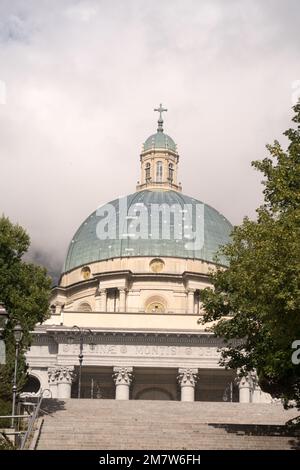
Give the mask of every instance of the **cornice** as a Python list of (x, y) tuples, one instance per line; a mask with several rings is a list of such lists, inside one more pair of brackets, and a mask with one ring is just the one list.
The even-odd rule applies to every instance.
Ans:
[[(213, 333), (207, 332), (183, 331), (165, 330), (123, 329), (122, 330), (91, 328), (82, 328), (84, 343), (90, 344), (91, 343), (96, 344), (113, 343), (117, 342), (121, 343), (130, 343), (137, 344), (141, 343), (172, 345), (176, 344), (213, 347), (221, 347), (225, 345), (222, 339), (216, 337)], [(57, 343), (63, 343), (72, 337), (75, 342), (79, 342), (81, 332), (76, 329), (60, 326), (56, 326), (50, 327), (46, 326), (33, 331), (34, 342), (41, 344), (41, 340), (44, 344), (51, 339)]]
[(172, 280), (176, 281), (181, 280), (186, 281), (191, 278), (196, 279), (207, 282), (209, 278), (208, 274), (195, 272), (185, 271), (181, 274), (171, 273), (165, 272), (155, 273), (146, 271), (144, 272), (134, 273), (130, 270), (112, 271), (101, 273), (94, 273), (92, 278), (88, 280), (82, 280), (64, 287), (60, 286), (54, 287), (52, 290), (52, 295), (61, 293), (65, 295), (68, 292), (72, 292), (82, 290), (83, 287), (87, 289), (90, 288), (92, 289), (98, 286), (99, 281), (107, 278), (116, 277), (120, 278), (124, 277), (131, 282), (138, 280), (149, 278), (152, 280)]

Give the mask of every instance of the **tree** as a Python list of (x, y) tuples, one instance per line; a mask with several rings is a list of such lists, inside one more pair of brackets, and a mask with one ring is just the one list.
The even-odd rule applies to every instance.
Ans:
[(214, 321), (212, 329), (216, 335), (224, 338), (226, 346), (221, 354), (221, 364), (231, 368), (240, 369), (242, 375), (256, 369), (261, 388), (275, 397), (282, 398), (286, 407), (291, 400), (300, 407), (300, 365), (292, 363), (292, 345), (295, 340), (300, 340), (300, 103), (294, 106), (296, 128), (291, 128), (284, 133), (289, 142), (285, 152), (277, 141), (267, 146), (269, 157), (252, 162), (253, 167), (264, 174), (264, 202), (257, 210), (257, 220), (253, 221), (246, 217), (241, 225), (234, 227), (229, 245), (221, 248), (220, 252), (226, 256), (228, 261), (228, 270), (220, 267), (210, 274), (213, 289), (205, 289), (201, 295), (205, 312), (204, 322)]
[(48, 317), (48, 303), (51, 285), (51, 279), (48, 277), (45, 269), (41, 267), (23, 260), (23, 256), (28, 250), (30, 243), (29, 236), (21, 226), (12, 224), (7, 217), (2, 216), (0, 219), (0, 299), (5, 305), (9, 313), (9, 320), (4, 333), (4, 338), (6, 343), (7, 357), (7, 364), (4, 366), (0, 366), (0, 396), (2, 400), (9, 401), (11, 397), (11, 391), (14, 363), (15, 347), (13, 333), (13, 328), (17, 323), (21, 324), (24, 333), (20, 348), (18, 375), (18, 383), (19, 389), (23, 385), (26, 378), (26, 367), (24, 354), (31, 343), (31, 332), (37, 323), (43, 322)]

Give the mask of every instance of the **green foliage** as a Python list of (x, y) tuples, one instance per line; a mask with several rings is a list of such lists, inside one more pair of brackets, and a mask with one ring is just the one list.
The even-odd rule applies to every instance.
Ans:
[[(0, 415), (3, 416), (7, 416), (11, 415), (11, 403), (8, 402), (3, 400), (0, 397)], [(0, 419), (0, 428), (9, 428), (11, 424), (11, 419), (9, 418), (2, 418), (4, 419)]]
[(226, 270), (219, 268), (210, 275), (214, 289), (203, 290), (202, 299), (205, 311), (204, 322), (217, 321), (212, 328), (215, 333), (225, 339), (227, 346), (223, 351), (221, 363), (231, 368), (241, 369), (241, 374), (256, 368), (262, 389), (277, 397), (283, 398), (286, 404), (292, 399), (300, 406), (300, 366), (291, 362), (293, 340), (300, 340), (300, 108), (300, 103), (294, 107), (295, 115), (293, 119), (298, 127), (287, 130), (284, 134), (289, 140), (288, 148), (285, 152), (277, 141), (267, 147), (270, 157), (251, 164), (264, 174), (264, 204), (257, 209), (257, 221), (252, 221), (245, 217), (242, 224), (234, 228), (230, 244), (220, 250), (227, 257), (230, 267)]
[(0, 300), (4, 303), (9, 314), (9, 320), (4, 333), (4, 338), (6, 343), (7, 363), (5, 366), (0, 366), (0, 397), (5, 400), (10, 400), (11, 396), (12, 381), (14, 364), (15, 348), (13, 333), (13, 328), (17, 323), (21, 324), (24, 333), (20, 348), (18, 374), (18, 388), (20, 389), (24, 383), (26, 375), (26, 367), (24, 354), (31, 343), (31, 332), (35, 325), (44, 321), (48, 315), (48, 302), (51, 285), (51, 281), (44, 268), (24, 261), (23, 256), (27, 251), (30, 244), (30, 240), (28, 235), (23, 228), (18, 225), (13, 225), (4, 215), (0, 219)]

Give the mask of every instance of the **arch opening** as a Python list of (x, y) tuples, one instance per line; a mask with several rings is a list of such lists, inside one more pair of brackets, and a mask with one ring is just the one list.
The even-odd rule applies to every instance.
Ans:
[(165, 389), (160, 387), (149, 387), (142, 390), (136, 394), (135, 399), (138, 400), (174, 400), (172, 393)]
[(167, 309), (167, 305), (165, 300), (162, 297), (158, 296), (154, 296), (147, 300), (147, 301), (145, 305), (145, 309), (146, 313), (166, 313)]

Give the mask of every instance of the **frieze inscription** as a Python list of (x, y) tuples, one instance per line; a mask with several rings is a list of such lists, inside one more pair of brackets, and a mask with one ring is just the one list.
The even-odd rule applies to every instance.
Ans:
[[(121, 356), (148, 357), (203, 357), (212, 358), (220, 356), (216, 347), (195, 347), (175, 346), (153, 345), (127, 345), (103, 344), (105, 345), (97, 344), (85, 344), (83, 347), (83, 354), (90, 356), (98, 355), (103, 356)], [(77, 355), (79, 352), (79, 344), (62, 344), (62, 352), (65, 354)]]

